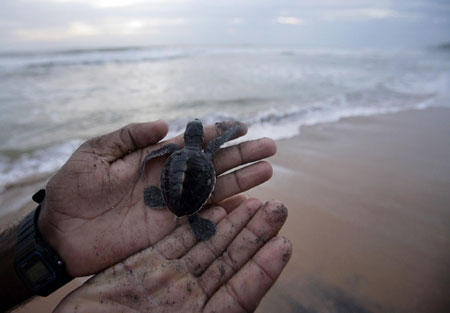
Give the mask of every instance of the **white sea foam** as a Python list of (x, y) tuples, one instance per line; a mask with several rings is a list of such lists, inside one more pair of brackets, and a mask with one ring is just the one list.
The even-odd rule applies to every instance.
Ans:
[(130, 63), (156, 61), (161, 61), (173, 59), (197, 56), (218, 55), (271, 55), (304, 56), (356, 57), (367, 58), (368, 55), (372, 58), (383, 58), (400, 54), (416, 55), (422, 51), (387, 50), (367, 49), (328, 49), (285, 47), (230, 46), (205, 47), (201, 46), (153, 46), (151, 47), (138, 47), (103, 49), (95, 49), (39, 52), (31, 53), (14, 53), (0, 54), (0, 69), (16, 70), (20, 68), (33, 67), (44, 67), (74, 65), (91, 65), (113, 63)]
[(285, 114), (283, 118), (276, 118), (273, 113), (264, 116), (260, 116), (260, 120), (256, 123), (254, 119), (248, 120), (242, 120), (249, 125), (249, 130), (247, 136), (238, 140), (239, 141), (254, 139), (262, 137), (268, 137), (276, 140), (290, 138), (300, 135), (302, 126), (312, 126), (329, 123), (337, 122), (345, 118), (361, 116), (369, 116), (399, 112), (407, 110), (419, 110), (428, 108), (434, 106), (434, 99), (430, 98), (413, 104), (407, 107), (386, 107), (382, 108), (376, 107), (337, 108), (319, 109), (317, 107), (305, 108), (296, 112), (291, 112), (291, 114)]
[[(408, 107), (387, 107), (383, 108), (371, 107), (325, 109), (323, 108), (313, 107), (298, 109), (292, 109), (280, 114), (275, 107), (266, 112), (262, 112), (251, 118), (240, 118), (231, 114), (219, 114), (208, 116), (204, 116), (202, 119), (205, 124), (212, 124), (215, 122), (227, 120), (241, 120), (249, 125), (249, 130), (247, 135), (233, 142), (239, 142), (264, 137), (268, 137), (276, 140), (281, 139), (290, 138), (299, 135), (302, 126), (312, 126), (320, 124), (336, 122), (344, 118), (359, 116), (368, 116), (380, 114), (393, 113), (409, 109), (425, 109), (433, 105), (433, 99), (428, 99), (421, 102), (418, 102)], [(65, 143), (23, 154), (18, 158), (14, 160), (10, 160), (4, 156), (0, 156), (0, 192), (7, 185), (31, 176), (48, 173), (52, 173), (61, 167), (80, 144), (83, 140), (72, 140)], [(183, 132), (188, 119), (174, 121), (170, 126), (170, 130), (167, 137), (169, 138)]]
[[(249, 133), (241, 141), (265, 136), (275, 139), (289, 138), (300, 134), (301, 127), (334, 122), (347, 117), (374, 115), (435, 106), (450, 106), (450, 75), (449, 56), (445, 54), (438, 55), (422, 51), (337, 50), (272, 47), (265, 48), (247, 47), (152, 47), (145, 48), (111, 49), (28, 54), (0, 55), (0, 190), (10, 183), (32, 176), (57, 170), (81, 142), (72, 138), (86, 138), (101, 134), (131, 122), (163, 118), (168, 120), (170, 127), (168, 137), (181, 133), (190, 119), (199, 118), (206, 124), (227, 120), (240, 120), (249, 125)], [(182, 58), (183, 62), (164, 62), (168, 60)]]
[(43, 174), (52, 173), (61, 167), (80, 144), (81, 144), (82, 140), (71, 140), (71, 141), (58, 145), (34, 151), (34, 152), (22, 154), (18, 159), (12, 160), (9, 159), (4, 156), (0, 157), (0, 192), (9, 184), (19, 181), (28, 177)]

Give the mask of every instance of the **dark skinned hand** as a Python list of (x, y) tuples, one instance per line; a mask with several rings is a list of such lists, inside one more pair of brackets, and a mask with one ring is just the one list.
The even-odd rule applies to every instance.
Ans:
[[(109, 134), (89, 140), (80, 146), (61, 169), (48, 183), (46, 189), (46, 196), (38, 223), (40, 231), (47, 242), (53, 247), (66, 263), (67, 272), (74, 277), (93, 274), (121, 261), (141, 250), (154, 245), (175, 229), (176, 221), (173, 214), (167, 210), (155, 210), (146, 206), (143, 201), (143, 189), (150, 185), (159, 185), (160, 173), (166, 157), (161, 157), (148, 162), (143, 179), (138, 179), (138, 171), (145, 155), (167, 143), (176, 143), (179, 147), (183, 146), (183, 135), (159, 142), (167, 133), (168, 127), (164, 120), (146, 123), (132, 124)], [(265, 138), (219, 149), (213, 160), (216, 172), (219, 176), (209, 206), (260, 184), (269, 179), (272, 174), (272, 168), (267, 162), (259, 160), (273, 155), (277, 148), (272, 140)], [(204, 143), (210, 141), (223, 131), (223, 126), (206, 126), (204, 130)], [(234, 168), (251, 162), (256, 162), (230, 172)], [(240, 136), (247, 132), (244, 126)]]
[(290, 243), (286, 238), (276, 235), (286, 220), (287, 210), (280, 202), (270, 201), (263, 205), (256, 199), (246, 199), (241, 195), (225, 201), (202, 212), (202, 215), (217, 223), (217, 233), (207, 241), (197, 242), (186, 222), (153, 246), (138, 253), (98, 274), (67, 296), (56, 308), (55, 313), (87, 313), (94, 312), (117, 313), (173, 312), (194, 313), (240, 313), (253, 312), (264, 295), (274, 283), (291, 256), (292, 248)]

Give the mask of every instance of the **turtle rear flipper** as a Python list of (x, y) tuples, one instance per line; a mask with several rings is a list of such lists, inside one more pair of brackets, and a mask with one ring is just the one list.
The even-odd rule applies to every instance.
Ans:
[(191, 229), (198, 240), (203, 241), (208, 239), (216, 233), (216, 227), (214, 223), (207, 219), (202, 218), (198, 213), (196, 213), (188, 217), (191, 228)]
[(160, 149), (158, 149), (153, 151), (146, 156), (143, 161), (141, 167), (139, 171), (138, 177), (141, 178), (143, 175), (145, 167), (146, 162), (151, 159), (157, 157), (167, 154), (171, 154), (177, 150), (179, 149), (177, 145), (173, 143), (162, 146)]
[(161, 190), (155, 186), (149, 186), (151, 187), (147, 187), (144, 191), (144, 201), (146, 205), (152, 208), (158, 209), (162, 209), (167, 207), (167, 206), (164, 200)]

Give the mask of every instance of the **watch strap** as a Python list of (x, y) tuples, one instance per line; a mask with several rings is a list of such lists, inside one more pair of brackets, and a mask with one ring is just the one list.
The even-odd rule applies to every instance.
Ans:
[(24, 257), (35, 249), (36, 235), (34, 224), (34, 222), (37, 211), (40, 211), (40, 204), (37, 208), (25, 216), (25, 218), (21, 221), (18, 234), (15, 258), (17, 260), (23, 259)]
[[(50, 246), (44, 241), (39, 233), (37, 225), (39, 215), (41, 208), (41, 203), (45, 195), (45, 191), (40, 190), (33, 196), (33, 200), (39, 203), (38, 207), (27, 215), (20, 224), (17, 239), (16, 252), (15, 256), (16, 272), (29, 290), (34, 294), (45, 296), (50, 294), (68, 282), (73, 279), (66, 272), (64, 262)], [(45, 265), (49, 271), (49, 276), (47, 280), (38, 285), (33, 285), (25, 276), (20, 267), (25, 263), (33, 258), (39, 258)]]

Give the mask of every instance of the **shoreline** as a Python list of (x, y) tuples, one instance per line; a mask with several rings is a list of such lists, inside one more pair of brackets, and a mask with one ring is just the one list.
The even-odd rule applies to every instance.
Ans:
[(273, 198), (282, 199), (290, 211), (287, 222), (281, 233), (293, 241), (294, 253), (279, 281), (263, 301), (257, 312), (405, 312), (448, 312), (450, 305), (446, 292), (450, 287), (450, 194), (450, 148), (448, 136), (450, 132), (450, 109), (430, 109), (367, 117), (348, 118), (337, 123), (304, 128), (300, 137), (278, 142), (278, 154), (270, 160), (274, 168), (274, 176), (269, 182), (252, 190), (249, 194), (267, 200)]
[(37, 175), (31, 176), (6, 185), (4, 189), (0, 194), (0, 207), (2, 210), (0, 213), (0, 230), (1, 230), (7, 227), (11, 224), (18, 221), (37, 206), (31, 199), (32, 195), (40, 189), (44, 188), (50, 178), (54, 173), (44, 173)]
[[(277, 283), (263, 300), (257, 312), (261, 313), (278, 312), (406, 312), (446, 312), (450, 305), (444, 294), (449, 287), (450, 275), (450, 214), (448, 189), (450, 191), (450, 147), (447, 136), (450, 132), (450, 109), (440, 108), (423, 109), (363, 117), (349, 117), (333, 123), (302, 127), (300, 135), (293, 138), (277, 140), (278, 154), (269, 160), (274, 169), (274, 176), (270, 181), (247, 193), (262, 200), (281, 199), (289, 209), (289, 218), (281, 233), (291, 239), (294, 249), (293, 257)], [(29, 200), (33, 193), (44, 186), (49, 176), (30, 183), (13, 184), (1, 195), (0, 206), (10, 204), (20, 208), (0, 216), (0, 228), (18, 219), (36, 206)], [(49, 297), (31, 302), (13, 312), (50, 312), (67, 291), (82, 283), (83, 279), (79, 279)]]

